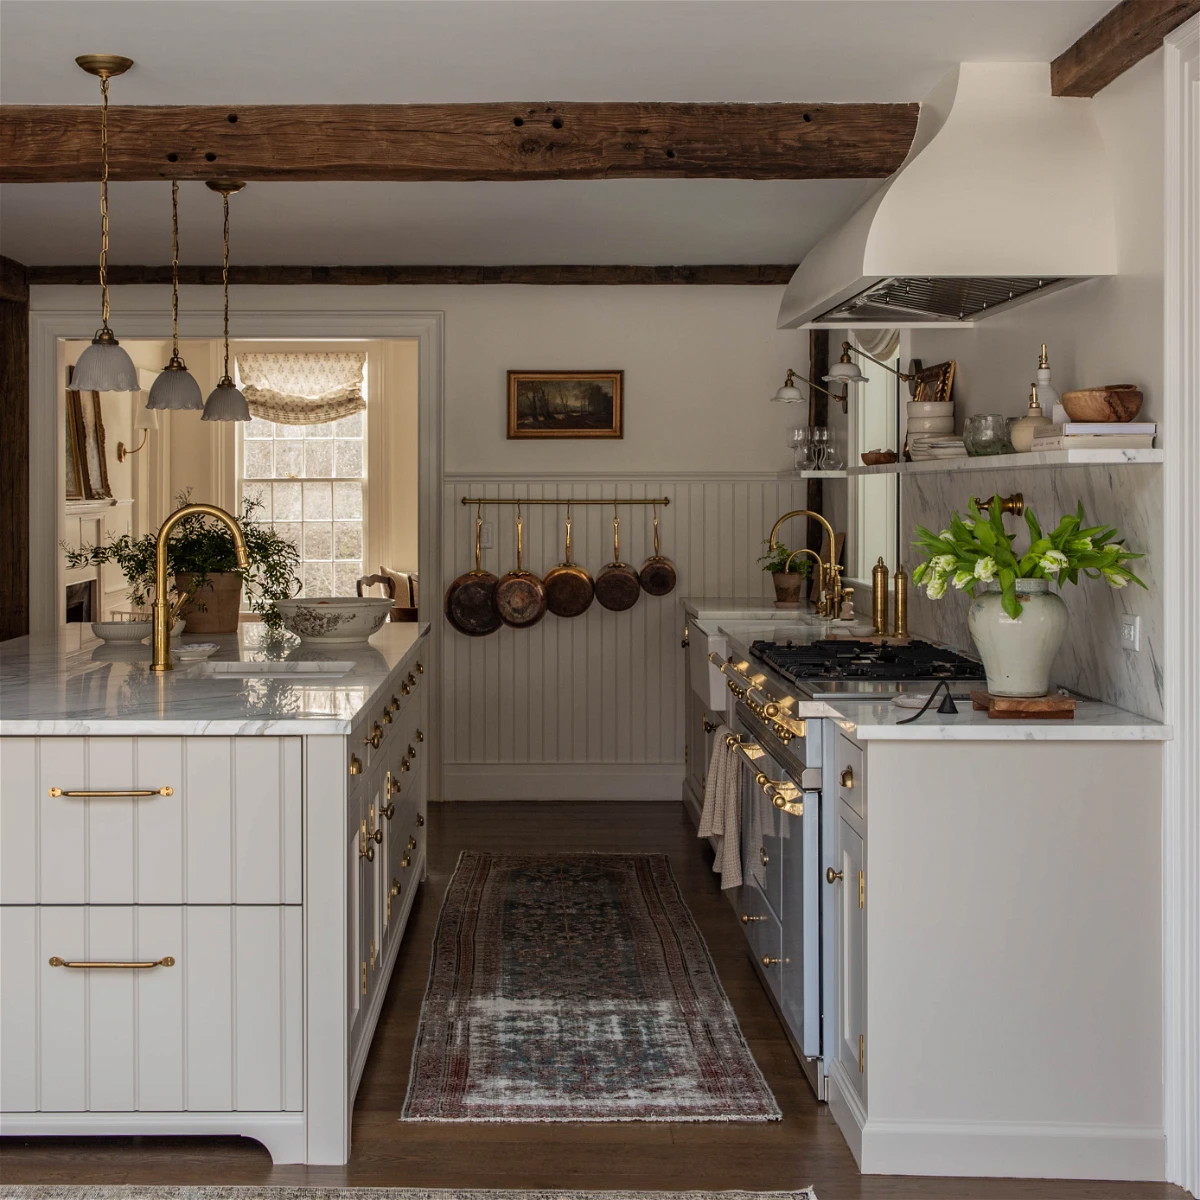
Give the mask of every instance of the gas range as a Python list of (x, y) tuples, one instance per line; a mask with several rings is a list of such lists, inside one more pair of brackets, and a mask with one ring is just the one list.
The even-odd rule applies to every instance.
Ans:
[(807, 697), (874, 700), (884, 699), (914, 687), (944, 679), (951, 682), (982, 681), (985, 677), (982, 665), (950, 650), (917, 640), (904, 643), (877, 643), (846, 639), (830, 639), (808, 642), (786, 642), (754, 641), (750, 648), (752, 656), (769, 666), (783, 678), (797, 685)]

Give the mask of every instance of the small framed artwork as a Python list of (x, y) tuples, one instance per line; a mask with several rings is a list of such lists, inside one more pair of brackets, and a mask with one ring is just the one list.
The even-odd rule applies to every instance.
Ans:
[(623, 438), (623, 371), (508, 371), (508, 438)]
[(952, 360), (929, 367), (922, 367), (919, 360), (914, 360), (910, 365), (910, 371), (914, 376), (909, 385), (909, 389), (913, 400), (917, 402), (950, 402), (952, 398), (952, 389), (956, 363)]
[(79, 393), (68, 390), (66, 394), (65, 417), (65, 498), (69, 500), (81, 500), (85, 498), (83, 479), (81, 415), (79, 401)]
[(74, 393), (78, 399), (78, 407), (80, 416), (81, 456), (85, 497), (89, 499), (110, 499), (112, 495), (107, 470), (105, 447), (105, 436), (99, 391)]

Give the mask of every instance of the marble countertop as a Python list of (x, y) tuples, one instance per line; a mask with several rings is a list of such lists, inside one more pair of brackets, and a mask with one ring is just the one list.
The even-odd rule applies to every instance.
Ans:
[(203, 673), (204, 664), (177, 664), (174, 670), (160, 674), (150, 672), (150, 644), (121, 645), (80, 637), (78, 629), (20, 638), (0, 644), (0, 735), (283, 735), (344, 734), (396, 667), (403, 663), (428, 630), (428, 624), (388, 623), (365, 644), (339, 645), (304, 644), (288, 633), (278, 645), (267, 645), (261, 624), (245, 624), (237, 634), (190, 638), (182, 641), (217, 641), (221, 647), (206, 663), (276, 663), (276, 670), (303, 670), (302, 663), (350, 663), (345, 672), (324, 680), (308, 674), (290, 680), (287, 675), (218, 677)]
[[(831, 700), (800, 701), (791, 714), (798, 717), (831, 719), (856, 740), (1078, 741), (1083, 740), (1119, 740), (1164, 741), (1172, 737), (1169, 726), (1100, 702), (1080, 698), (1074, 719), (1068, 720), (1004, 720), (991, 718), (986, 711), (974, 711), (969, 700), (957, 702), (957, 715), (939, 715), (935, 706), (911, 724), (899, 724), (919, 711), (890, 703), (839, 697)], [(729, 652), (754, 663), (756, 670), (767, 673), (773, 684), (772, 690), (785, 694), (794, 693), (797, 688), (757, 659), (750, 659), (749, 646), (756, 640), (778, 638), (781, 634), (795, 642), (814, 641), (828, 635), (826, 623), (790, 623), (787, 628), (760, 620), (756, 608), (718, 621), (719, 632), (727, 637)], [(955, 694), (967, 694), (973, 685), (962, 682), (954, 687)]]

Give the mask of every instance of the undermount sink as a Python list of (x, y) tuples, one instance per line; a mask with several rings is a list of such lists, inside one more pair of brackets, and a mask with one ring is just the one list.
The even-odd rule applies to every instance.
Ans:
[(352, 669), (355, 663), (343, 660), (325, 661), (311, 660), (276, 661), (264, 660), (260, 661), (208, 661), (197, 665), (193, 672), (196, 675), (217, 678), (277, 678), (285, 680), (315, 679), (322, 680), (340, 677)]

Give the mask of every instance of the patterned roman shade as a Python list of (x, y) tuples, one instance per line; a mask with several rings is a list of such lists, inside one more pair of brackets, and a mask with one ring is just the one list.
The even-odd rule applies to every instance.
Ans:
[(236, 360), (241, 387), (253, 416), (274, 422), (293, 425), (315, 425), (344, 418), (367, 407), (362, 392), (365, 351), (346, 352), (282, 353), (256, 353), (238, 354)]

